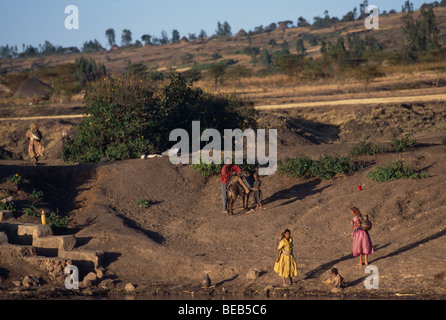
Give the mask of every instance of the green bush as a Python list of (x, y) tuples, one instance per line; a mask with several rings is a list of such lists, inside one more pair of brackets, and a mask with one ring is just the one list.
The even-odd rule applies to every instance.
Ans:
[[(198, 164), (191, 164), (191, 167), (196, 170), (204, 177), (210, 177), (214, 175), (219, 175), (221, 172), (223, 164), (223, 160), (222, 159), (220, 163), (205, 163), (200, 157), (200, 163)], [(243, 164), (236, 164), (242, 171), (242, 173), (247, 174), (248, 172), (252, 172), (255, 170), (256, 166), (255, 164), (247, 164), (245, 160)], [(234, 159), (233, 158), (233, 163), (235, 163)]]
[(29, 182), (29, 180), (24, 178), (17, 173), (18, 174), (16, 174), (12, 176), (8, 177), (7, 181), (12, 184), (19, 186), (30, 183)]
[(385, 152), (385, 147), (381, 145), (375, 145), (370, 142), (361, 141), (359, 144), (355, 145), (351, 148), (349, 152), (349, 156), (372, 155), (381, 154)]
[(200, 157), (200, 163), (198, 164), (191, 164), (191, 167), (196, 170), (204, 177), (208, 177), (222, 173), (221, 172), (221, 171), (223, 163), (222, 160), (220, 164), (212, 163), (205, 163)]
[(153, 103), (154, 90), (142, 80), (138, 81), (131, 76), (123, 78), (108, 78), (95, 82), (89, 83), (85, 96), (86, 112), (89, 116), (85, 120), (77, 129), (77, 137), (64, 146), (64, 159), (79, 162), (97, 162), (104, 158), (112, 160), (138, 157), (142, 152), (153, 151), (153, 144), (148, 134), (154, 126), (155, 118), (157, 113), (155, 103)]
[(235, 80), (245, 77), (249, 77), (252, 76), (253, 72), (252, 70), (245, 66), (240, 65), (236, 65), (238, 66), (235, 66), (228, 68), (226, 73), (230, 79)]
[(68, 217), (66, 216), (63, 217), (58, 214), (58, 210), (57, 209), (57, 213), (54, 212), (50, 212), (47, 217), (48, 224), (52, 227), (61, 228), (66, 228), (68, 225)]
[(313, 160), (308, 157), (304, 155), (299, 155), (298, 157), (292, 158), (287, 158), (283, 161), (279, 161), (277, 169), (279, 173), (288, 175), (293, 177), (300, 178), (310, 178), (314, 176), (311, 169), (313, 164)]
[(400, 152), (413, 149), (416, 143), (416, 139), (414, 138), (413, 134), (406, 134), (400, 139), (392, 138), (389, 144), (392, 151), (396, 152)]
[(33, 205), (29, 205), (29, 206), (24, 208), (23, 211), (24, 214), (29, 216), (33, 216), (40, 217), (40, 214), (36, 211), (36, 207)]
[(0, 145), (0, 160), (14, 160), (18, 158), (15, 154), (11, 152), (6, 150), (2, 147)]
[(227, 128), (255, 128), (255, 117), (256, 113), (252, 102), (241, 99), (234, 95), (222, 94), (217, 95), (205, 93), (199, 88), (195, 88), (180, 75), (175, 73), (171, 75), (170, 83), (162, 87), (154, 88), (150, 81), (132, 76), (116, 77), (111, 77), (90, 83), (86, 91), (85, 100), (87, 117), (77, 129), (77, 136), (64, 146), (64, 160), (79, 162), (98, 162), (105, 158), (112, 160), (138, 158), (142, 154), (159, 153), (164, 151), (177, 142), (169, 142), (169, 134), (173, 129), (180, 128), (192, 133), (192, 121), (200, 120), (201, 129), (212, 128), (222, 131)]
[(80, 86), (85, 86), (89, 80), (90, 81), (95, 80), (106, 76), (107, 72), (105, 66), (101, 64), (97, 65), (95, 61), (91, 59), (87, 59), (83, 57), (81, 57), (75, 60), (76, 69), (74, 71), (75, 76), (77, 81), (82, 85)]
[(188, 81), (192, 83), (198, 81), (202, 79), (201, 71), (198, 66), (197, 64), (194, 64), (192, 68), (188, 70), (181, 73), (182, 76)]
[(44, 195), (43, 191), (39, 191), (35, 189), (33, 189), (31, 195), (30, 193), (30, 197), (38, 201), (44, 200), (43, 199)]
[(319, 161), (314, 161), (311, 168), (311, 171), (314, 177), (321, 179), (326, 180), (332, 179), (335, 175), (349, 174), (353, 173), (359, 169), (356, 164), (346, 157), (327, 155), (325, 155), (320, 157)]
[(211, 64), (208, 69), (208, 72), (212, 79), (214, 79), (215, 85), (216, 86), (217, 86), (219, 81), (221, 82), (223, 77), (225, 74), (228, 67), (229, 66), (225, 63), (223, 62), (219, 62), (217, 63)]
[[(60, 216), (57, 208), (56, 212), (50, 212), (50, 213), (46, 215), (47, 222), (51, 227), (62, 228), (66, 228), (68, 225), (68, 217), (64, 216), (64, 217)], [(41, 213), (37, 212), (35, 205), (29, 205), (29, 206), (23, 209), (23, 211), (26, 215), (30, 216), (41, 217)]]
[(87, 78), (79, 78), (79, 65), (75, 63), (66, 63), (53, 66), (45, 67), (36, 71), (39, 78), (48, 79), (47, 82), (50, 82), (54, 91), (54, 95), (60, 95), (71, 96), (80, 92), (83, 81)]
[(303, 154), (295, 158), (287, 158), (283, 161), (278, 161), (278, 172), (282, 174), (286, 174), (293, 177), (302, 178), (318, 178), (324, 180), (328, 180), (333, 178), (337, 175), (347, 174), (351, 174), (361, 169), (361, 167), (349, 158), (347, 157), (328, 155), (321, 156), (318, 160), (313, 160)]
[(0, 202), (0, 210), (8, 210), (15, 211), (14, 204), (15, 203), (11, 201), (9, 202), (5, 202), (7, 203)]
[(144, 208), (146, 208), (152, 205), (154, 202), (145, 198), (140, 198), (136, 200), (136, 205), (140, 206)]
[(446, 145), (446, 136), (443, 136), (442, 139), (442, 144), (445, 145)]
[(399, 160), (395, 162), (390, 162), (387, 166), (383, 167), (378, 167), (374, 170), (367, 173), (367, 177), (377, 182), (384, 182), (393, 181), (401, 179), (417, 179), (426, 178), (430, 175), (423, 173), (417, 173), (412, 169), (404, 165), (404, 162)]
[(394, 138), (391, 139), (387, 146), (385, 145), (374, 145), (373, 143), (369, 142), (362, 141), (358, 144), (353, 146), (349, 151), (349, 156), (369, 155), (373, 155), (380, 154), (388, 152), (400, 152), (413, 149), (416, 143), (416, 139), (414, 138), (413, 134), (404, 134), (400, 139)]

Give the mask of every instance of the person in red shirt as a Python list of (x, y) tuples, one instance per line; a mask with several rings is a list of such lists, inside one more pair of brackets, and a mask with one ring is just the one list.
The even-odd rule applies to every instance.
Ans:
[(249, 193), (250, 190), (248, 188), (238, 176), (242, 172), (241, 168), (236, 165), (231, 164), (231, 160), (230, 159), (226, 159), (221, 171), (220, 179), (221, 185), (221, 189), (223, 208), (223, 212), (226, 212), (227, 208), (227, 196), (226, 192), (228, 185), (231, 180), (232, 177), (234, 176), (245, 190), (246, 193)]

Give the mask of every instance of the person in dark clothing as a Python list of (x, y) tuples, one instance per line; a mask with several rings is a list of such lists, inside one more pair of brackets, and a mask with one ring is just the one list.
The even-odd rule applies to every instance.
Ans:
[(256, 205), (256, 211), (260, 209), (264, 210), (265, 209), (262, 205), (261, 200), (262, 202), (262, 192), (260, 188), (261, 186), (261, 182), (258, 174), (256, 173), (254, 173), (254, 182), (253, 186), (254, 194), (254, 202)]

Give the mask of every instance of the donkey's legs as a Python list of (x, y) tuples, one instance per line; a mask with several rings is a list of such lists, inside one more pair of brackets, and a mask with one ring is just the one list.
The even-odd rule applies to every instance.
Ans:
[(232, 210), (233, 204), (232, 197), (232, 193), (228, 188), (227, 193), (227, 205), (226, 203), (227, 210), (227, 214), (229, 215), (233, 214)]
[(246, 196), (246, 208), (244, 209), (249, 210), (249, 200), (250, 194), (249, 192)]

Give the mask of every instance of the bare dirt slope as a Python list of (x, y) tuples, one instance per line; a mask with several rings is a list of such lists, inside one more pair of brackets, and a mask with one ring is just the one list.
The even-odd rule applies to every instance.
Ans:
[[(444, 249), (445, 221), (445, 200), (442, 194), (444, 178), (443, 158), (446, 146), (433, 144), (399, 155), (389, 155), (376, 158), (376, 165), (385, 165), (388, 161), (403, 158), (412, 166), (420, 170), (426, 168), (431, 175), (428, 179), (416, 181), (405, 180), (380, 184), (368, 180), (365, 175), (368, 170), (350, 177), (340, 177), (330, 181), (309, 180), (302, 181), (278, 175), (264, 178), (265, 211), (247, 214), (238, 209), (236, 216), (221, 215), (218, 176), (206, 181), (189, 167), (174, 168), (163, 159), (151, 160), (136, 160), (102, 166), (96, 170), (96, 176), (89, 189), (79, 194), (78, 198), (85, 198), (80, 210), (75, 213), (72, 224), (84, 226), (77, 236), (91, 239), (84, 247), (116, 253), (116, 259), (107, 266), (113, 273), (142, 285), (155, 279), (175, 283), (199, 281), (206, 271), (215, 282), (228, 281), (227, 285), (235, 284), (260, 289), (266, 285), (277, 285), (279, 280), (273, 271), (275, 241), (278, 231), (288, 228), (292, 230), (296, 243), (296, 258), (301, 269), (299, 286), (304, 290), (323, 289), (318, 284), (326, 278), (331, 267), (338, 267), (352, 286), (349, 290), (362, 292), (364, 271), (351, 256), (351, 232), (349, 208), (354, 205), (371, 214), (375, 226), (370, 232), (376, 252), (371, 258), (371, 263), (379, 267), (382, 290), (393, 292), (427, 293), (442, 292), (445, 284), (435, 278), (446, 271), (446, 265), (441, 253)], [(247, 283), (245, 273), (254, 268), (263, 273), (256, 283)], [(149, 209), (138, 208), (134, 202), (140, 197), (146, 197), (156, 202)], [(302, 149), (315, 156), (326, 152), (325, 146), (315, 147)], [(363, 185), (363, 192), (357, 191), (356, 185)]]
[[(199, 281), (206, 271), (216, 283), (233, 279), (235, 285), (251, 285), (259, 289), (267, 284), (276, 285), (280, 279), (272, 272), (276, 234), (285, 228), (290, 228), (296, 241), (296, 257), (301, 270), (300, 275), (302, 290), (311, 290), (327, 277), (330, 267), (338, 267), (349, 282), (353, 282), (352, 290), (363, 290), (364, 269), (355, 265), (357, 261), (351, 257), (351, 232), (349, 207), (354, 205), (371, 214), (375, 226), (370, 233), (376, 250), (370, 262), (379, 267), (381, 278), (381, 289), (393, 292), (408, 290), (413, 293), (441, 291), (443, 284), (434, 277), (446, 271), (446, 265), (441, 253), (444, 249), (445, 221), (445, 200), (442, 194), (444, 176), (443, 159), (446, 149), (441, 145), (433, 145), (400, 155), (381, 156), (376, 162), (380, 166), (400, 156), (417, 169), (427, 169), (432, 177), (418, 181), (401, 181), (378, 184), (365, 178), (366, 171), (350, 177), (342, 177), (329, 181), (312, 180), (302, 181), (277, 175), (264, 178), (265, 211), (250, 214), (242, 213), (240, 208), (235, 216), (230, 217), (220, 213), (220, 201), (217, 176), (206, 181), (188, 167), (174, 168), (163, 160), (136, 160), (102, 166), (96, 170), (96, 176), (87, 191), (81, 192), (77, 199), (86, 199), (73, 217), (72, 224), (84, 227), (76, 236), (92, 238), (84, 247), (103, 250), (117, 257), (107, 266), (111, 271), (123, 278), (143, 285), (156, 279), (174, 283)], [(246, 282), (245, 275), (251, 268), (263, 272), (257, 282), (250, 284)], [(152, 199), (155, 203), (149, 209), (138, 208), (135, 203), (140, 196)], [(325, 151), (323, 147), (311, 147), (314, 156)], [(355, 187), (362, 184), (365, 191), (359, 192)]]
[[(115, 162), (96, 165), (50, 166), (58, 162), (51, 158), (44, 160), (44, 165), (34, 168), (19, 161), (3, 161), (0, 165), (0, 178), (4, 179), (16, 172), (40, 183), (45, 190), (51, 190), (52, 200), (70, 217), (69, 230), (78, 238), (78, 248), (104, 251), (104, 265), (111, 276), (120, 283), (133, 282), (141, 293), (150, 293), (160, 288), (183, 294), (192, 290), (198, 291), (201, 278), (207, 272), (216, 286), (211, 289), (214, 294), (262, 293), (268, 285), (273, 294), (283, 294), (280, 278), (273, 271), (277, 232), (290, 228), (296, 244), (295, 254), (300, 270), (297, 284), (286, 292), (294, 294), (329, 294), (330, 290), (321, 282), (328, 278), (330, 268), (337, 267), (350, 285), (343, 293), (370, 296), (394, 294), (427, 295), (445, 295), (446, 262), (443, 257), (446, 221), (444, 187), (446, 146), (441, 144), (441, 139), (446, 133), (441, 127), (444, 107), (441, 103), (427, 103), (423, 105), (400, 106), (338, 107), (331, 109), (308, 108), (259, 114), (259, 123), (264, 127), (279, 127), (279, 159), (304, 153), (314, 158), (324, 154), (345, 154), (365, 134), (370, 140), (385, 141), (404, 132), (408, 125), (415, 131), (418, 143), (414, 150), (402, 153), (363, 157), (368, 164), (362, 172), (325, 181), (296, 179), (277, 174), (263, 178), (264, 211), (247, 214), (241, 210), (239, 199), (235, 216), (222, 215), (218, 176), (205, 179), (189, 166), (175, 167), (168, 163), (166, 158)], [(364, 267), (358, 267), (351, 253), (350, 206), (357, 206), (364, 212), (370, 213), (374, 226), (370, 233), (376, 251), (370, 258), (370, 263), (379, 267), (380, 290), (372, 292), (364, 289)], [(366, 173), (375, 167), (399, 159), (419, 171), (426, 170), (431, 177), (420, 180), (403, 180), (378, 184), (366, 178)], [(254, 281), (245, 279), (246, 272), (254, 269), (260, 271), (260, 277)], [(153, 201), (148, 208), (139, 207), (135, 202), (142, 197)], [(363, 191), (356, 190), (358, 185), (363, 185)], [(12, 272), (10, 278), (21, 275)]]

